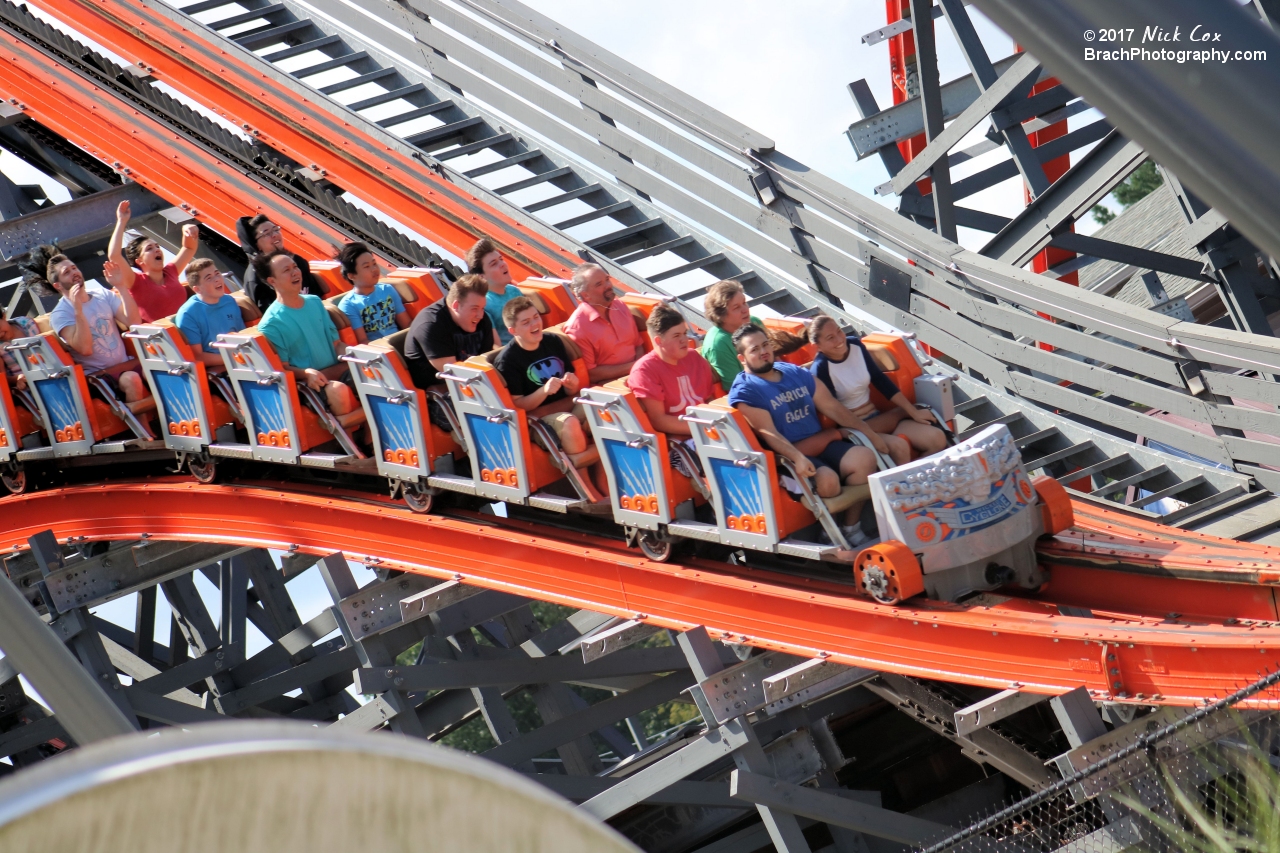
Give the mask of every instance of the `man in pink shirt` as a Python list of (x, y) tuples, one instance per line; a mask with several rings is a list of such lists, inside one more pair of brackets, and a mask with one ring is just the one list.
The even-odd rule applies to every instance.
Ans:
[(187, 300), (188, 294), (178, 274), (195, 256), (199, 244), (198, 227), (193, 223), (184, 224), (182, 231), (182, 247), (172, 263), (165, 264), (163, 250), (158, 241), (141, 235), (123, 246), (124, 233), (131, 215), (129, 201), (122, 201), (117, 208), (116, 225), (108, 245), (108, 257), (125, 271), (124, 284), (137, 304), (142, 322), (151, 322), (174, 315)]
[(573, 271), (570, 285), (581, 302), (564, 326), (564, 331), (582, 350), (584, 363), (592, 383), (601, 383), (627, 375), (644, 352), (643, 342), (629, 309), (616, 296), (612, 281), (606, 272), (597, 264), (582, 264)]

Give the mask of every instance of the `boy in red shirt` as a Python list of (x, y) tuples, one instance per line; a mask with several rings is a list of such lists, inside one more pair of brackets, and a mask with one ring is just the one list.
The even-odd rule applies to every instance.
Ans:
[[(637, 360), (626, 381), (644, 409), (653, 428), (677, 440), (686, 441), (692, 450), (690, 425), (680, 418), (690, 406), (699, 405), (719, 395), (714, 374), (710, 365), (702, 355), (691, 348), (687, 323), (677, 309), (665, 304), (658, 304), (650, 313), (646, 326), (653, 344), (653, 350)], [(684, 473), (680, 458), (673, 451), (671, 463)]]

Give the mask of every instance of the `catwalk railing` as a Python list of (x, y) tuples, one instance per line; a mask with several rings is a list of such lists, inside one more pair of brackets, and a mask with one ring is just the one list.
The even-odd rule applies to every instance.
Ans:
[(1190, 713), (1166, 709), (1136, 719), (1055, 759), (1064, 779), (947, 837), (916, 848), (931, 853), (994, 851), (1100, 853), (1123, 850), (1162, 851), (1267, 850), (1277, 841), (1273, 801), (1280, 784), (1274, 756), (1280, 743), (1280, 716), (1274, 710), (1239, 711), (1236, 704), (1280, 681), (1280, 673), (1272, 673), (1234, 694)]

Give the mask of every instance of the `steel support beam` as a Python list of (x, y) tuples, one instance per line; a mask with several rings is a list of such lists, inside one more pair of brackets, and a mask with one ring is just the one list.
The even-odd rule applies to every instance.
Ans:
[[(882, 148), (912, 137), (924, 131), (925, 127), (919, 97), (915, 96), (851, 124), (846, 132), (858, 158), (862, 159), (876, 153)], [(976, 79), (969, 75), (952, 80), (941, 87), (941, 98), (944, 121), (957, 116), (982, 93)], [(992, 64), (998, 75), (1002, 74), (1017, 61), (1021, 54), (1012, 54)]]
[[(1259, 276), (1252, 260), (1254, 252), (1242, 250), (1237, 229), (1225, 220), (1220, 211), (1211, 209), (1195, 194), (1187, 189), (1177, 175), (1166, 169), (1161, 170), (1175, 195), (1187, 226), (1186, 235), (1212, 268), (1216, 289), (1235, 328), (1240, 331), (1269, 336), (1273, 333), (1266, 312), (1259, 301), (1260, 291), (1274, 287), (1273, 280)], [(1249, 257), (1250, 264), (1241, 263), (1245, 257)], [(1236, 251), (1223, 251), (1229, 246)]]
[(495, 747), (482, 754), (486, 758), (507, 766), (515, 766), (582, 736), (607, 726), (611, 726), (641, 711), (674, 699), (695, 682), (690, 672), (673, 673), (634, 690), (601, 701), (587, 708), (565, 716), (508, 742)]
[[(923, 116), (926, 138), (931, 144), (945, 132), (932, 14), (932, 0), (911, 0), (912, 21), (917, 53), (917, 70), (921, 94), (920, 104)], [(945, 157), (933, 164), (930, 172), (935, 225), (939, 236), (953, 243), (958, 242), (949, 168)]]
[(686, 665), (678, 650), (670, 647), (623, 650), (588, 663), (574, 657), (562, 656), (445, 662), (415, 666), (395, 666), (360, 670), (357, 680), (357, 689), (364, 693), (379, 693), (395, 687), (411, 691), (435, 690), (468, 687), (493, 687), (516, 683), (539, 683), (583, 681), (627, 675), (650, 674), (685, 669)]
[(981, 254), (1021, 267), (1043, 249), (1063, 226), (1078, 219), (1110, 192), (1122, 180), (1141, 164), (1146, 155), (1141, 146), (1124, 138), (1114, 129), (1110, 134), (1074, 164), (1071, 169), (1044, 192), (1040, 194), (999, 233), (982, 248)]
[[(705, 627), (701, 626), (678, 635), (676, 640), (700, 686), (717, 673), (724, 671), (725, 666)], [(810, 849), (795, 814), (763, 804), (757, 804), (757, 810), (778, 853), (807, 853)], [(731, 754), (737, 769), (767, 776), (770, 767), (769, 762), (758, 736), (752, 727), (747, 715), (743, 714), (724, 723), (721, 730), (737, 726), (742, 731), (743, 741)], [(702, 687), (698, 686), (691, 691), (708, 726), (715, 727), (716, 720)]]
[(0, 583), (0, 650), (51, 706), (59, 723), (76, 742), (82, 745), (113, 736), (131, 733), (136, 730), (115, 702), (104, 692), (71, 652), (41, 619), (10, 581), (3, 579)]
[(831, 825), (906, 844), (916, 845), (954, 831), (951, 827), (858, 802), (852, 799), (737, 769), (731, 774), (730, 793), (734, 798), (816, 820)]
[(129, 201), (135, 220), (173, 206), (135, 182), (127, 184), (98, 192), (0, 222), (0, 257), (7, 261), (20, 257), (37, 245), (56, 241), (65, 248), (73, 248), (91, 239), (101, 240), (109, 236), (115, 222), (115, 209), (121, 201)]
[(1037, 790), (1052, 783), (1052, 778), (1039, 759), (997, 733), (986, 729), (975, 731), (966, 736), (957, 735), (955, 728), (955, 713), (960, 709), (928, 690), (926, 686), (908, 678), (885, 673), (878, 680), (865, 683), (865, 687), (939, 734), (960, 745), (970, 757), (979, 762), (988, 764), (1033, 790)]
[[(1280, 163), (1275, 142), (1280, 138), (1280, 62), (1280, 37), (1239, 6), (1222, 0), (1208, 4), (1201, 0), (981, 0), (977, 4), (997, 25), (1041, 59), (1054, 74), (1101, 111), (1128, 138), (1134, 140), (1213, 207), (1223, 212), (1242, 233), (1272, 257), (1280, 257)], [(1173, 61), (1146, 61), (1140, 57), (1101, 62), (1088, 60), (1082, 34), (1099, 26), (1132, 28), (1137, 35), (1157, 22), (1166, 32), (1204, 30), (1210, 18), (1212, 32), (1222, 34), (1222, 43), (1202, 46), (1227, 51), (1260, 51), (1269, 59), (1245, 64), (1216, 61), (1189, 66)]]
[(1144, 249), (1068, 231), (1064, 231), (1051, 239), (1047, 245), (1058, 247), (1084, 255), (1122, 263), (1141, 269), (1156, 271), (1194, 280), (1213, 281), (1204, 271), (1204, 265), (1194, 260)]
[[(984, 87), (984, 92), (943, 130), (932, 133), (928, 146), (918, 154), (891, 180), (890, 187), (895, 194), (900, 194), (939, 162), (944, 163), (947, 152), (994, 110), (1004, 106), (1025, 89), (1025, 84), (1033, 81), (1039, 70), (1039, 62), (1029, 54), (1022, 54), (1018, 61), (997, 80)], [(1049, 184), (1040, 169), (1039, 184), (1041, 191)], [(925, 110), (929, 108), (930, 95), (924, 95)], [(926, 117), (927, 127), (932, 126)], [(1019, 158), (1014, 159), (1023, 165)]]

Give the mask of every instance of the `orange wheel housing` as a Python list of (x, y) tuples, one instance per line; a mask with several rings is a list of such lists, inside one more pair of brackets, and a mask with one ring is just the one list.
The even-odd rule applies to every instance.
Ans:
[(1071, 500), (1064, 486), (1052, 477), (1041, 476), (1032, 481), (1039, 499), (1045, 535), (1053, 535), (1074, 527), (1074, 515)]
[(923, 577), (920, 565), (914, 553), (902, 542), (895, 540), (886, 540), (866, 548), (856, 556), (854, 567), (855, 577), (859, 589), (881, 603), (893, 605), (924, 592)]

